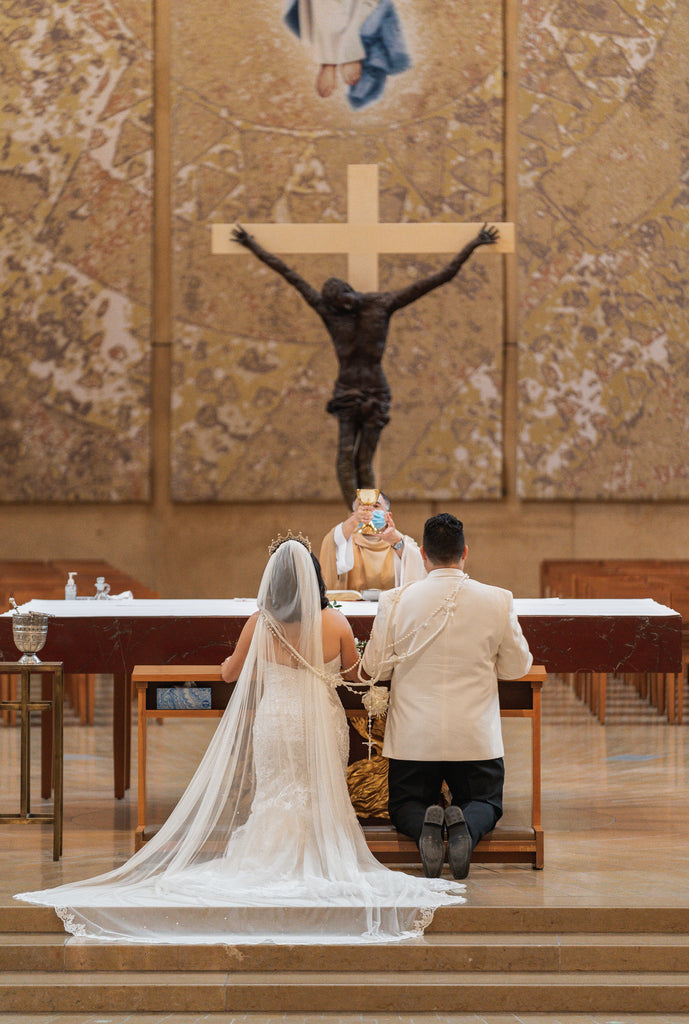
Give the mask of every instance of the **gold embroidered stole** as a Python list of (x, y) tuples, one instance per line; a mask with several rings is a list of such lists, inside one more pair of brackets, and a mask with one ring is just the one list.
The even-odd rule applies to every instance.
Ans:
[(361, 591), (367, 588), (374, 588), (384, 590), (395, 588), (395, 567), (394, 560), (396, 556), (389, 544), (373, 535), (353, 534), (354, 568), (347, 574), (346, 581), (347, 588)]

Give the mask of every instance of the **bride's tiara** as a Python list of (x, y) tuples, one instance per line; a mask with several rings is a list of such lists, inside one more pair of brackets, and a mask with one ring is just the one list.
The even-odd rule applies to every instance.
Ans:
[(311, 553), (312, 548), (310, 540), (300, 532), (298, 534), (294, 534), (290, 529), (285, 537), (278, 533), (278, 537), (271, 542), (268, 551), (270, 557), (282, 544), (290, 540), (296, 541), (300, 543)]

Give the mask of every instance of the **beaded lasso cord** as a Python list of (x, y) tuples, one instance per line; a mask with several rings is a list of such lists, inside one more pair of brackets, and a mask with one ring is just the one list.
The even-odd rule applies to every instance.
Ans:
[[(270, 631), (280, 643), (300, 665), (308, 670), (318, 678), (322, 680), (332, 687), (344, 686), (352, 692), (358, 693), (357, 685), (368, 686), (368, 681), (362, 681), (354, 686), (349, 686), (347, 682), (343, 680), (339, 673), (330, 673), (322, 672), (309, 663), (301, 654), (288, 640), (265, 611), (261, 608), (260, 613)], [(358, 667), (361, 661), (360, 656), (351, 667), (342, 671), (349, 672)]]
[[(469, 578), (467, 574), (462, 573), (453, 591), (445, 597), (439, 606), (420, 624), (401, 637), (397, 638), (394, 643), (386, 641), (383, 646), (383, 654), (376, 674), (368, 679), (362, 679), (361, 674), (362, 668), (360, 655), (352, 666), (340, 671), (348, 673), (356, 668), (359, 681), (352, 684), (343, 678), (341, 674), (321, 672), (313, 666), (293, 647), (268, 614), (262, 608), (260, 612), (269, 630), (282, 646), (290, 653), (294, 660), (333, 688), (342, 686), (350, 692), (357, 694), (362, 694), (361, 687), (367, 690), (362, 695), (362, 703), (368, 715), (367, 743), (369, 760), (372, 753), (372, 718), (381, 717), (387, 712), (389, 696), (387, 689), (377, 686), (383, 670), (401, 663), (413, 654), (417, 655), (427, 648), (445, 627), (456, 609), (456, 598), (459, 591)], [(400, 655), (395, 654), (392, 649), (394, 645), (398, 645), (422, 631), (439, 613), (444, 611), (444, 616), (438, 627), (415, 651)], [(398, 601), (402, 589), (395, 595)]]
[[(377, 672), (367, 681), (371, 687), (380, 680), (382, 672), (403, 662), (412, 656), (416, 656), (428, 647), (437, 637), (447, 624), (456, 609), (456, 599), (459, 591), (469, 578), (468, 574), (462, 573), (453, 591), (446, 595), (441, 602), (422, 623), (416, 626), (403, 636), (395, 638), (394, 642), (388, 641), (384, 642)], [(419, 634), (440, 612), (444, 612), (444, 616), (437, 629), (417, 648), (404, 654), (395, 654), (393, 648), (400, 645), (405, 641)], [(400, 588), (396, 595), (397, 602), (404, 588)], [(361, 666), (358, 673), (360, 679)]]

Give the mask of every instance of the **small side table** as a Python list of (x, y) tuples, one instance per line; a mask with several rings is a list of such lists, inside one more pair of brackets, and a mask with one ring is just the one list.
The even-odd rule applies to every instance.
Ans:
[[(21, 733), (20, 750), (20, 812), (15, 814), (0, 814), (0, 823), (17, 821), (47, 823), (53, 823), (53, 860), (59, 860), (62, 853), (63, 807), (63, 662), (42, 662), (38, 664), (28, 664), (1, 662), (0, 674), (21, 675), (19, 700), (0, 702), (0, 708), (12, 709), (19, 712)], [(49, 712), (52, 718), (53, 792), (53, 814), (33, 814), (30, 809), (30, 711)], [(52, 699), (32, 700), (30, 690), (32, 674), (48, 675), (52, 677)], [(43, 688), (44, 694), (46, 690), (45, 679)]]

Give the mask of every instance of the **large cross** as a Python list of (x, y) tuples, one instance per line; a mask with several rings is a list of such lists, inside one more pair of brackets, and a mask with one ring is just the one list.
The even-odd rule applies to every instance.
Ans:
[[(388, 223), (379, 221), (378, 165), (348, 165), (347, 186), (347, 221), (332, 223), (261, 223), (243, 224), (264, 248), (280, 254), (346, 254), (348, 258), (348, 282), (356, 291), (378, 291), (378, 257), (382, 254), (447, 254), (459, 252), (480, 230), (482, 223)], [(246, 254), (248, 250), (231, 239), (233, 224), (212, 224), (212, 254)], [(486, 248), (494, 252), (514, 252), (514, 223), (496, 223), (499, 233), (499, 242)]]

